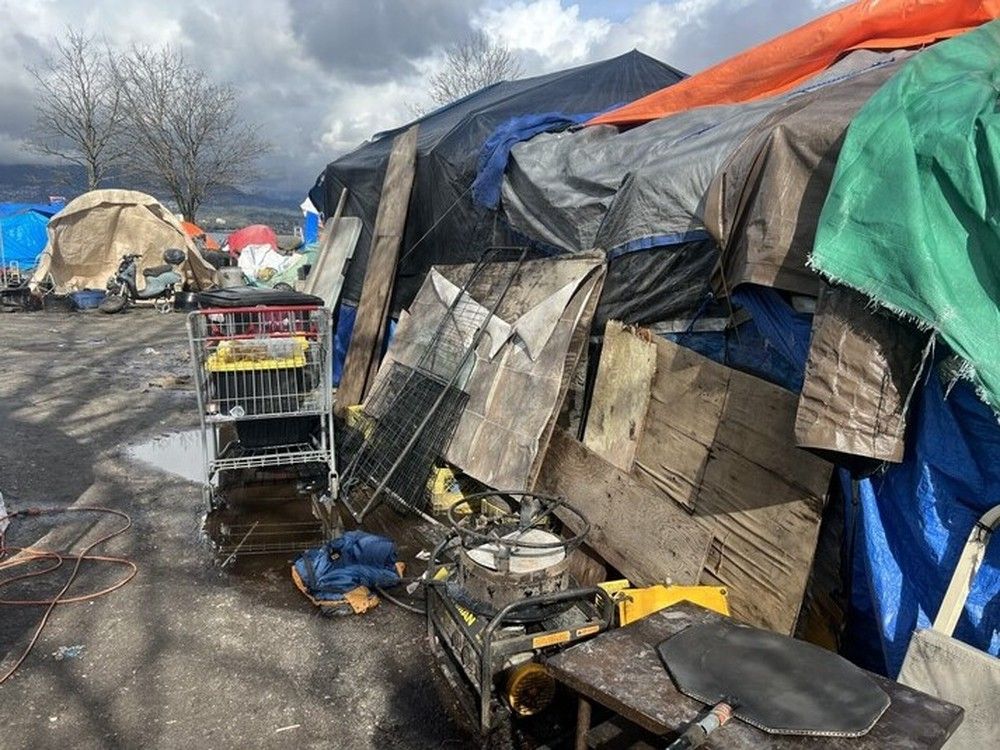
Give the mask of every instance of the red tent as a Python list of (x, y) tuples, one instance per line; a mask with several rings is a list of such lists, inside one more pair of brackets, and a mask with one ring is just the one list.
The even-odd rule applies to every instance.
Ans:
[(271, 227), (264, 225), (251, 225), (235, 231), (229, 235), (227, 243), (230, 254), (235, 258), (247, 245), (270, 245), (274, 250), (278, 248), (277, 235)]

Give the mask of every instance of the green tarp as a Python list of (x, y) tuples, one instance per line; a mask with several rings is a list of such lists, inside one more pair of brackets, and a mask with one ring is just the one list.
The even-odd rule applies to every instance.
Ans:
[(832, 279), (861, 291), (871, 299), (933, 330), (965, 361), (981, 393), (994, 409), (1000, 412), (1000, 102), (1000, 20), (920, 52), (865, 105), (850, 126), (822, 214), (811, 263), (815, 269)]

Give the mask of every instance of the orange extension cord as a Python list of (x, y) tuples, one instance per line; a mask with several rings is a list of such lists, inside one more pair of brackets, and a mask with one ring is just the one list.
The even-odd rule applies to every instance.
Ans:
[[(0, 599), (0, 606), (46, 606), (45, 611), (27, 646), (11, 668), (0, 677), (0, 685), (4, 684), (19, 668), (36, 644), (55, 607), (60, 604), (78, 603), (92, 600), (110, 593), (127, 584), (137, 574), (137, 566), (128, 559), (89, 554), (94, 548), (127, 531), (132, 525), (131, 519), (125, 512), (101, 507), (81, 508), (35, 508), (18, 511), (0, 517), (0, 521), (22, 517), (56, 515), (70, 513), (97, 513), (113, 515), (124, 520), (124, 525), (102, 536), (88, 545), (78, 554), (74, 555), (28, 547), (24, 548), (6, 546), (6, 532), (0, 534), (0, 572), (40, 560), (52, 560), (53, 564), (42, 569), (0, 580), (0, 589), (20, 581), (50, 573), (61, 567), (66, 559), (74, 559), (75, 563), (69, 578), (53, 599)], [(65, 596), (77, 577), (84, 560), (110, 563), (124, 566), (129, 569), (125, 577), (114, 584), (99, 591), (70, 597)], [(12, 552), (20, 553), (20, 557), (4, 561), (5, 557)]]

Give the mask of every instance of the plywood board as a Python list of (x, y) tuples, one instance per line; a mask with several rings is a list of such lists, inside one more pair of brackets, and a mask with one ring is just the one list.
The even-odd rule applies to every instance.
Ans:
[[(538, 491), (564, 497), (585, 516), (592, 526), (587, 542), (597, 553), (638, 586), (669, 582), (691, 584), (699, 580), (712, 535), (682, 510), (658, 493), (649, 489), (598, 456), (561, 429), (556, 429), (551, 436), (538, 482)], [(574, 518), (570, 513), (559, 517), (573, 529)]]
[(341, 417), (349, 406), (361, 403), (370, 389), (377, 368), (394, 285), (397, 264), (415, 172), (417, 137), (417, 125), (396, 137), (389, 159), (372, 236), (372, 242), (351, 340), (345, 360), (343, 373), (338, 391), (336, 410)]
[(316, 261), (303, 287), (302, 292), (320, 297), (329, 308), (333, 309), (339, 299), (344, 279), (345, 266), (353, 256), (363, 225), (361, 219), (356, 217), (341, 217), (332, 230), (324, 235)]
[(691, 518), (715, 538), (700, 582), (727, 586), (733, 616), (751, 624), (789, 634), (793, 633), (815, 552), (822, 511), (832, 466), (812, 454), (794, 447), (795, 395), (764, 381), (723, 366), (671, 342), (656, 339), (657, 367), (644, 431), (637, 452), (636, 478), (691, 513)]
[(617, 321), (609, 321), (605, 328), (602, 348), (583, 440), (585, 445), (621, 470), (629, 472), (632, 468), (645, 421), (656, 364), (656, 347), (649, 332), (627, 326)]

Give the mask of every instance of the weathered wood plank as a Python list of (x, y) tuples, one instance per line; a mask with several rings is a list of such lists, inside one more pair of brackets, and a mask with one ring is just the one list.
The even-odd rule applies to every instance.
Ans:
[(715, 538), (701, 582), (728, 586), (732, 615), (745, 622), (788, 634), (794, 631), (816, 547), (824, 499), (832, 470), (830, 464), (794, 446), (795, 396), (782, 388), (723, 366), (666, 340), (656, 339), (657, 367), (644, 433), (638, 447), (635, 474), (639, 480), (692, 512), (692, 518)]
[(656, 364), (656, 348), (648, 331), (642, 331), (615, 321), (609, 321), (605, 328), (603, 344), (583, 441), (586, 446), (621, 470), (629, 472), (632, 468), (645, 421)]
[[(680, 584), (688, 584), (698, 581), (712, 536), (683, 511), (657, 493), (644, 487), (558, 428), (551, 436), (539, 480), (538, 491), (562, 496), (585, 515), (592, 527), (587, 544), (637, 585), (649, 585), (669, 581)], [(572, 527), (573, 518), (567, 514), (561, 519)]]
[(388, 162), (374, 228), (368, 262), (351, 340), (346, 357), (337, 399), (336, 410), (341, 417), (348, 406), (361, 403), (369, 390), (376, 371), (393, 291), (397, 264), (415, 172), (417, 136), (417, 125), (396, 137)]

